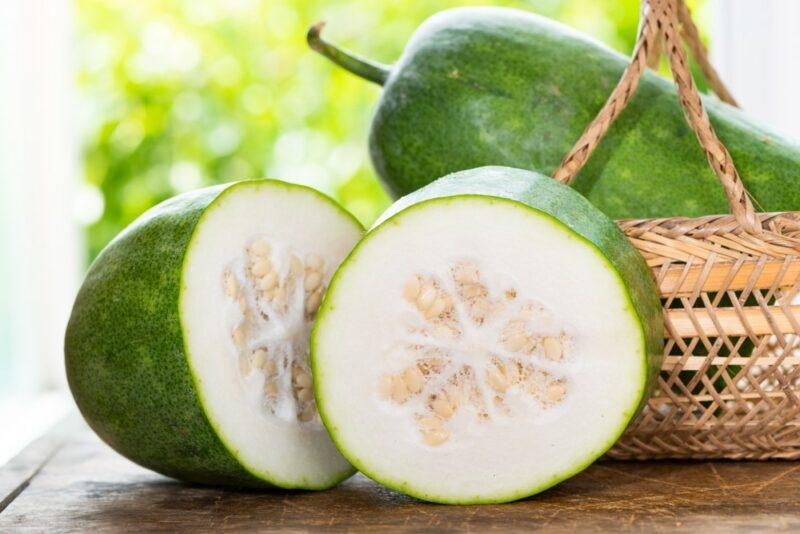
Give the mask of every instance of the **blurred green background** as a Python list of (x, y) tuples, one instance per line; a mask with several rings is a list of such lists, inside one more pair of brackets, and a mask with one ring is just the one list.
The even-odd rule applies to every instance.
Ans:
[[(326, 36), (369, 57), (389, 64), (397, 58), (415, 27), (431, 14), (451, 7), (469, 5), (501, 5), (524, 9), (558, 19), (628, 54), (633, 45), (639, 13), (639, 0), (540, 0), (518, 1), (393, 0), (379, 2), (363, 0), (76, 0), (79, 76), (82, 104), (84, 178), (80, 218), (87, 230), (86, 260), (91, 260), (112, 237), (147, 208), (179, 192), (215, 183), (247, 178), (272, 177), (308, 184), (329, 193), (367, 225), (390, 203), (371, 169), (366, 146), (367, 131), (379, 88), (334, 67), (306, 47), (305, 32), (310, 23), (327, 20)], [(705, 1), (689, 2), (701, 27), (705, 27)]]

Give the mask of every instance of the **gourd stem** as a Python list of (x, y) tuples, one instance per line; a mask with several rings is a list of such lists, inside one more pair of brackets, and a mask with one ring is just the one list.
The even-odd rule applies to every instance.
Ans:
[(387, 65), (371, 61), (345, 50), (326, 40), (321, 35), (325, 22), (320, 22), (310, 27), (307, 34), (307, 40), (310, 47), (334, 63), (360, 77), (380, 85), (384, 84), (392, 68)]

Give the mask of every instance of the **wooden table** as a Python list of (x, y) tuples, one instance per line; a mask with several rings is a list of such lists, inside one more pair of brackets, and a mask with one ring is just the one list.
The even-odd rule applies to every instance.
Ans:
[(0, 532), (32, 531), (39, 532), (176, 531), (204, 532), (214, 530), (371, 531), (389, 529), (421, 531), (442, 530), (508, 531), (540, 528), (555, 532), (611, 531), (667, 532), (753, 531), (771, 529), (800, 531), (800, 462), (735, 463), (657, 462), (640, 463), (600, 462), (578, 476), (538, 496), (513, 504), (459, 507), (426, 504), (385, 489), (360, 475), (327, 492), (252, 492), (224, 490), (180, 483), (152, 473), (120, 457), (96, 438), (75, 415), (59, 425), (0, 470)]

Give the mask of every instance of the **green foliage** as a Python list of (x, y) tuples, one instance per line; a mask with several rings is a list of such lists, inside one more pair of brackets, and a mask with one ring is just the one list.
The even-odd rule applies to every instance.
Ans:
[(328, 21), (327, 34), (344, 45), (379, 61), (394, 62), (416, 26), (434, 12), (461, 5), (501, 5), (526, 9), (556, 18), (588, 33), (627, 53), (633, 45), (638, 19), (639, 1), (550, 0), (508, 1), (486, 0), (372, 0), (76, 0), (81, 84), (85, 111), (84, 162), (86, 184), (102, 194), (103, 209), (81, 216), (87, 223), (88, 256), (92, 259), (107, 242), (145, 209), (176, 193), (214, 183), (246, 178), (273, 177), (312, 185), (332, 195), (367, 225), (390, 203), (374, 177), (367, 155), (366, 135), (379, 88), (336, 68), (306, 48), (306, 26), (320, 20)]

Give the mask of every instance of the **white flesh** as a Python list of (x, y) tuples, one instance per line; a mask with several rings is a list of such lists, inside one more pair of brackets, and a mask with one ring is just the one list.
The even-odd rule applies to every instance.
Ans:
[[(309, 272), (302, 268), (293, 285), (287, 284), (293, 254), (306, 265), (321, 262), (322, 283), (316, 291), (321, 294), (339, 263), (362, 235), (356, 222), (322, 196), (307, 189), (274, 182), (246, 182), (229, 188), (203, 215), (189, 247), (181, 296), (181, 307), (187, 350), (208, 417), (229, 449), (247, 469), (258, 476), (285, 487), (325, 487), (352, 468), (336, 450), (320, 421), (313, 400), (298, 401), (297, 375), (308, 372), (308, 336), (316, 310), (304, 310), (309, 295), (302, 283)], [(271, 249), (266, 255), (287, 290), (284, 306), (279, 307), (274, 297), (268, 301), (254, 284), (259, 280), (253, 273), (255, 242), (267, 243)], [(237, 278), (235, 295), (231, 294), (228, 277), (232, 275)], [(268, 349), (268, 357), (253, 355), (260, 348)], [(241, 328), (242, 337), (234, 342), (236, 328)], [(271, 358), (276, 368), (266, 369)]]
[[(337, 445), (360, 470), (381, 482), (421, 498), (446, 502), (509, 500), (539, 491), (586, 466), (614, 442), (636, 409), (644, 390), (646, 366), (641, 328), (618, 276), (598, 250), (546, 215), (515, 203), (472, 197), (425, 202), (402, 212), (370, 233), (338, 272), (321, 312), (314, 340), (314, 362), (321, 413)], [(430, 404), (449, 376), (465, 366), (472, 371), (476, 393), (463, 397), (452, 416), (441, 417), (441, 432), (431, 437), (419, 418), (437, 415)], [(476, 266), (495, 311), (480, 325), (468, 317), (470, 302), (461, 296), (453, 276), (453, 267), (466, 264)], [(454, 305), (448, 319), (426, 320), (416, 303), (403, 297), (406, 283), (415, 276), (434, 281)], [(441, 373), (433, 373), (420, 393), (393, 396), (391, 381), (438, 347), (438, 356), (449, 362)], [(548, 378), (537, 387), (523, 380), (499, 395), (486, 372), (492, 356), (509, 366), (518, 361)], [(536, 347), (508, 352), (503, 346), (505, 325), (524, 316), (524, 308), (536, 310), (523, 322)], [(556, 358), (545, 357), (544, 338), (559, 338), (564, 353)], [(437, 325), (448, 324), (461, 333), (451, 338), (434, 333)], [(548, 383), (563, 386), (548, 397)]]

